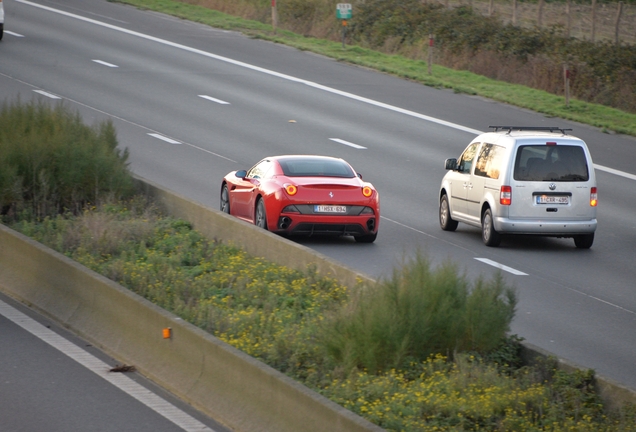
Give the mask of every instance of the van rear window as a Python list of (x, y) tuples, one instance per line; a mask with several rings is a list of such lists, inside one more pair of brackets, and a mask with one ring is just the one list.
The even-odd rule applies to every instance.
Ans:
[(518, 147), (515, 163), (513, 176), (515, 180), (526, 181), (567, 181), (576, 182), (589, 180), (589, 174), (586, 157), (583, 147), (570, 145), (552, 145), (548, 146), (543, 144), (541, 145), (527, 145)]

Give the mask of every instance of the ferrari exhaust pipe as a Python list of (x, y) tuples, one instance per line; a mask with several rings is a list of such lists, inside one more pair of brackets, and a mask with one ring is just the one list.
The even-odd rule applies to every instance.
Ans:
[(284, 216), (280, 218), (279, 221), (278, 225), (279, 229), (286, 229), (290, 226), (292, 221), (289, 217), (285, 216)]

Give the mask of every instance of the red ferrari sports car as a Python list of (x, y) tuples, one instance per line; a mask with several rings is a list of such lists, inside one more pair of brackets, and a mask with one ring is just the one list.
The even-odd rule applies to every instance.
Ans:
[(372, 184), (363, 181), (360, 175), (344, 160), (332, 157), (308, 155), (283, 155), (264, 158), (250, 169), (230, 172), (223, 178), (220, 195), (220, 209), (224, 212), (273, 232), (292, 235), (328, 235), (353, 236), (357, 242), (372, 243), (377, 236), (380, 217), (379, 195)]

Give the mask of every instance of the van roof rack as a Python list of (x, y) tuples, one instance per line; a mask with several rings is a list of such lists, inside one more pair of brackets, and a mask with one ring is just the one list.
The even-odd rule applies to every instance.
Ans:
[(519, 131), (524, 131), (522, 130), (531, 131), (546, 131), (553, 132), (558, 131), (565, 135), (567, 134), (567, 131), (572, 131), (572, 129), (568, 129), (557, 127), (533, 126), (489, 126), (489, 128), (493, 128), (495, 132), (502, 130), (507, 130), (509, 133), (514, 130)]

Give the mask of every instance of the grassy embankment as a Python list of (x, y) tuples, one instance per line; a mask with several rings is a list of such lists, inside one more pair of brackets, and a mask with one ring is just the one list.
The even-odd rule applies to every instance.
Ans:
[[(614, 132), (636, 136), (636, 115), (598, 104), (587, 103), (571, 98), (567, 107), (564, 97), (527, 87), (494, 80), (465, 71), (460, 71), (433, 64), (429, 76), (427, 62), (420, 60), (415, 60), (399, 55), (390, 55), (358, 46), (344, 46), (338, 42), (304, 36), (279, 28), (275, 32), (270, 24), (252, 20), (247, 20), (193, 4), (172, 0), (118, 0), (119, 2), (164, 13), (217, 28), (242, 32), (252, 37), (288, 45), (299, 49), (314, 52), (341, 61), (370, 68), (403, 78), (419, 82), (428, 86), (451, 89), (456, 92), (480, 96), (535, 111), (550, 117), (556, 117), (591, 125), (608, 132)], [(203, 3), (199, 0), (190, 3)]]
[(113, 126), (108, 122), (91, 128), (81, 125), (81, 119), (61, 106), (54, 109), (32, 103), (5, 105), (0, 113), (0, 181), (0, 205), (3, 223), (57, 250), (292, 377), (386, 429), (405, 431), (437, 431), (478, 430), (625, 431), (636, 430), (636, 413), (631, 406), (619, 412), (606, 412), (594, 388), (593, 371), (567, 373), (557, 370), (554, 361), (531, 367), (520, 364), (517, 337), (506, 336), (516, 303), (513, 289), (505, 285), (501, 279), (468, 281), (451, 262), (433, 270), (422, 255), (394, 270), (392, 276), (373, 285), (347, 288), (312, 272), (287, 269), (202, 237), (189, 223), (164, 216), (152, 203), (132, 194), (125, 153), (118, 152)]

